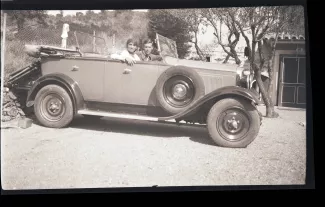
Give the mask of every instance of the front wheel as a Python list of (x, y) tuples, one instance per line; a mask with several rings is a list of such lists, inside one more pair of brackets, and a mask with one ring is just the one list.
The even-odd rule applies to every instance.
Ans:
[(257, 110), (249, 101), (238, 99), (231, 98), (227, 98), (216, 102), (210, 110), (207, 117), (207, 126), (210, 136), (216, 144), (222, 147), (239, 148), (244, 148), (248, 146), (256, 137), (259, 131), (260, 125), (260, 119), (259, 114)]
[(74, 115), (73, 108), (73, 104), (71, 99), (69, 95), (65, 89), (57, 85), (47, 85), (39, 90), (35, 98), (34, 111), (38, 121), (44, 126), (54, 128), (61, 128), (67, 126), (72, 120)]

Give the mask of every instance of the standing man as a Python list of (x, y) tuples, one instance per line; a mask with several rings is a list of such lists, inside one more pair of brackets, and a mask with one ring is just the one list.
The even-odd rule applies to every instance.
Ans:
[(156, 55), (152, 54), (153, 46), (153, 41), (151, 39), (147, 39), (143, 42), (143, 46), (142, 51), (137, 52), (137, 54), (143, 62), (144, 61), (162, 61), (163, 59), (160, 55)]

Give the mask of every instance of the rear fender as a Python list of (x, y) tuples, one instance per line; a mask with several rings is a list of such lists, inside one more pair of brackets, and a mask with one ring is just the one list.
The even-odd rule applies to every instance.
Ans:
[(242, 98), (248, 101), (251, 101), (254, 106), (262, 104), (261, 102), (256, 95), (251, 90), (244, 88), (236, 86), (226, 86), (228, 87), (223, 87), (213, 91), (199, 99), (192, 105), (187, 109), (177, 114), (167, 117), (159, 117), (158, 119), (159, 121), (163, 121), (177, 119), (181, 119), (188, 116), (192, 115), (196, 112), (204, 105), (210, 101), (216, 100), (215, 101), (228, 97), (237, 97)]
[(64, 88), (69, 94), (72, 99), (74, 106), (74, 112), (76, 113), (79, 109), (83, 109), (84, 107), (84, 100), (80, 89), (77, 83), (69, 77), (63, 74), (59, 73), (54, 73), (43, 76), (36, 80), (32, 87), (28, 92), (26, 104), (27, 107), (30, 107), (34, 105), (34, 100), (38, 91), (43, 87), (50, 84), (55, 84), (60, 86)]

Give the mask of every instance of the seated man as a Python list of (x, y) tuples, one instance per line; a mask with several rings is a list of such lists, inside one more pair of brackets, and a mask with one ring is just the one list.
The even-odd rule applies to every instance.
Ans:
[(153, 47), (153, 43), (152, 40), (148, 39), (146, 39), (143, 44), (143, 50), (136, 53), (140, 58), (143, 61), (162, 61), (163, 59), (160, 55), (156, 55), (152, 54)]

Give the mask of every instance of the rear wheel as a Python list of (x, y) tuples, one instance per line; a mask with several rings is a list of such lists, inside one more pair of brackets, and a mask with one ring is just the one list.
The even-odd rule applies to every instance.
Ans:
[(256, 137), (259, 131), (260, 125), (260, 119), (259, 114), (256, 108), (248, 101), (240, 99), (226, 98), (215, 103), (208, 113), (207, 122), (207, 126), (210, 136), (216, 144), (223, 147), (238, 148), (243, 148), (248, 146)]
[(39, 90), (35, 98), (34, 111), (38, 121), (44, 126), (54, 128), (59, 128), (66, 127), (72, 120), (74, 116), (73, 108), (73, 104), (71, 99), (69, 95), (65, 89), (57, 85), (47, 85)]

